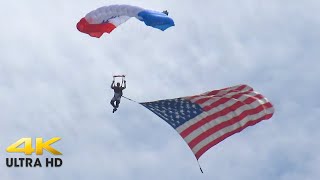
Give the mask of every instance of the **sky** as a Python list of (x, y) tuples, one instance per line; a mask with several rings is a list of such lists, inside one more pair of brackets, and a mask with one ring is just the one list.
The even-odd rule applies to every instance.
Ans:
[[(0, 179), (13, 180), (24, 178), (33, 180), (74, 179), (159, 180), (168, 179), (183, 180), (187, 179), (252, 180), (267, 180), (271, 179), (284, 180), (313, 180), (320, 179), (320, 130), (320, 104), (317, 95), (320, 84), (320, 35), (320, 1), (314, 0), (267, 0), (205, 0), (200, 2), (188, 0), (182, 1), (157, 0), (126, 1), (120, 0), (98, 1), (73, 0), (65, 1), (15, 0), (17, 1), (0, 1), (0, 19), (2, 23), (0, 33)], [(140, 102), (199, 94), (206, 91), (242, 84), (248, 84), (269, 99), (275, 107), (275, 113), (273, 117), (230, 137), (207, 151), (199, 160), (204, 173), (200, 172), (195, 158), (187, 145), (174, 129), (148, 110), (133, 102), (122, 99), (119, 110), (113, 114), (109, 102), (113, 95), (110, 85), (114, 74), (127, 74), (127, 88), (123, 95)], [(87, 13), (99, 7), (113, 4), (129, 4), (160, 11), (167, 9), (177, 25), (163, 32), (146, 26), (133, 18), (110, 33), (104, 35), (99, 39), (93, 38), (76, 30), (76, 23)], [(6, 153), (6, 147), (23, 137), (41, 137), (48, 139), (57, 136), (63, 138), (53, 146), (62, 152), (63, 166), (58, 168), (8, 168), (5, 164), (5, 158), (25, 156)], [(52, 157), (49, 153), (44, 154), (48, 157)]]

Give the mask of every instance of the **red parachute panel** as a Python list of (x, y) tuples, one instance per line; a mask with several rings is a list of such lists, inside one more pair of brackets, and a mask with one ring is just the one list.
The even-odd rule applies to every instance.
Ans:
[(104, 33), (109, 33), (113, 31), (116, 27), (116, 26), (111, 23), (95, 24), (89, 24), (87, 20), (84, 18), (82, 18), (77, 24), (77, 29), (81, 32), (85, 33), (93, 37), (100, 38), (103, 34)]

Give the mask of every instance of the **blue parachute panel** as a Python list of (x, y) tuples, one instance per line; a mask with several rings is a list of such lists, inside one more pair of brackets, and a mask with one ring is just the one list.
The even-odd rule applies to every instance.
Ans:
[(165, 14), (160, 12), (147, 10), (145, 10), (138, 13), (138, 15), (140, 20), (145, 22), (146, 25), (149, 26), (159, 29), (163, 31), (170, 27), (175, 25), (173, 19), (172, 19)]

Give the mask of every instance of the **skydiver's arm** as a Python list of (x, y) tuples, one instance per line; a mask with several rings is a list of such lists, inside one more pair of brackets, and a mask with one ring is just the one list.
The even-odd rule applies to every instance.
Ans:
[(114, 82), (116, 81), (112, 81), (111, 88), (112, 90), (114, 87)]

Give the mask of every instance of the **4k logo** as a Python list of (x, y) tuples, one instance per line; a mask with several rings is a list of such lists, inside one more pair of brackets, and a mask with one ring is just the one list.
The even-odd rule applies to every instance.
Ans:
[[(32, 138), (22, 138), (20, 139), (16, 142), (11, 145), (7, 148), (7, 152), (12, 153), (23, 153), (26, 155), (30, 155), (35, 152), (36, 152), (36, 155), (43, 155), (43, 149), (47, 150), (49, 152), (54, 155), (61, 155), (63, 154), (50, 146), (50, 145), (60, 140), (62, 138), (58, 137), (55, 137), (45, 142), (43, 142), (43, 138), (36, 138), (36, 143), (35, 150), (32, 146)], [(24, 144), (24, 148), (18, 148), (23, 144)]]
[[(43, 155), (43, 150), (45, 150), (53, 155), (62, 155), (62, 153), (56, 149), (51, 146), (51, 145), (55, 143), (61, 139), (60, 137), (55, 137), (45, 141), (44, 142), (43, 138), (36, 138), (35, 141), (35, 145), (33, 148), (32, 138), (22, 138), (17, 141), (9, 146), (7, 147), (6, 151), (9, 153), (23, 153), (26, 155), (31, 155), (34, 153), (39, 156)], [(42, 167), (42, 164), (40, 158), (32, 159), (34, 158), (6, 158), (6, 163), (7, 167)], [(63, 164), (62, 159), (58, 158), (45, 158), (45, 166), (48, 167), (59, 167)]]

